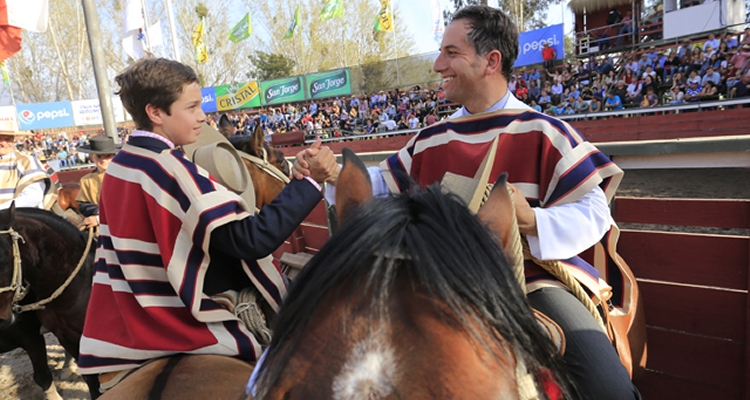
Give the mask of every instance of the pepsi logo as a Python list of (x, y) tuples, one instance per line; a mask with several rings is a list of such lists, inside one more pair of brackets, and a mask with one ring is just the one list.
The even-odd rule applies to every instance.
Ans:
[(23, 110), (20, 112), (20, 116), (23, 123), (29, 124), (33, 123), (35, 120), (35, 116), (33, 112), (29, 110)]

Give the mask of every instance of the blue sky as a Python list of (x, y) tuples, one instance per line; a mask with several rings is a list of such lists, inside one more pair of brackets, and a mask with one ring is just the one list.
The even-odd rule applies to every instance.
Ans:
[[(439, 44), (434, 41), (432, 31), (431, 11), (430, 0), (393, 0), (393, 4), (399, 8), (402, 16), (410, 22), (404, 26), (395, 26), (396, 30), (404, 29), (412, 34), (417, 44), (417, 53), (425, 53), (439, 50)], [(561, 4), (553, 5), (549, 11), (547, 21), (549, 25), (564, 23), (564, 28), (566, 33), (572, 29), (573, 23), (573, 15), (567, 7), (565, 1)], [(445, 8), (453, 1), (447, 0), (440, 0), (442, 7)], [(497, 1), (489, 0), (488, 4), (491, 6), (497, 6)]]

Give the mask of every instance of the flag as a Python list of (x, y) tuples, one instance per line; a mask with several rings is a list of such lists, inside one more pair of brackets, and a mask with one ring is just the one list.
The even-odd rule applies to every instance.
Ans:
[(122, 43), (125, 51), (127, 55), (136, 60), (145, 57), (146, 53), (146, 37), (144, 15), (141, 0), (127, 0), (125, 8)]
[(300, 5), (298, 4), (296, 9), (294, 18), (286, 33), (283, 38), (284, 39), (288, 39), (292, 37), (293, 37), (295, 29), (300, 23)]
[(393, 15), (391, 5), (391, 0), (381, 0), (381, 9), (376, 18), (374, 29), (375, 31), (388, 32), (393, 31)]
[(431, 0), (432, 17), (433, 31), (434, 40), (439, 44), (441, 43), (445, 28), (444, 18), (443, 13), (442, 7), (439, 0)]
[(21, 49), (21, 29), (37, 32), (45, 32), (48, 24), (48, 0), (0, 0), (0, 60), (4, 60), (10, 57)]
[(344, 13), (343, 0), (327, 0), (327, 1), (320, 15), (321, 21), (325, 21), (335, 17), (343, 17)]
[(231, 41), (236, 43), (241, 41), (249, 37), (252, 33), (252, 24), (251, 19), (249, 11), (232, 29), (229, 33), (228, 37)]
[(4, 61), (6, 60), (0, 61), (0, 72), (2, 75), (2, 79), (4, 84), (8, 86), (10, 85), (9, 77), (7, 67), (6, 61)]
[(201, 18), (199, 23), (193, 33), (191, 38), (195, 51), (196, 61), (199, 65), (208, 61), (208, 55), (207, 50), (204, 39), (205, 35), (205, 18)]

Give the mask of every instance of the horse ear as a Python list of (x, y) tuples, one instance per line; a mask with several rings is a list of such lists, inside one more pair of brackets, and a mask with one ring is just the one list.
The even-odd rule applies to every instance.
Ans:
[(339, 174), (336, 186), (336, 205), (339, 224), (342, 224), (348, 214), (360, 204), (368, 199), (372, 197), (372, 185), (366, 168), (364, 164), (350, 148), (343, 148), (342, 152), (344, 161), (343, 167)]
[(15, 201), (12, 201), (9, 208), (0, 212), (0, 230), (6, 230), (12, 227), (14, 221), (15, 207)]
[(507, 173), (503, 173), (497, 180), (488, 199), (482, 207), (478, 210), (477, 216), (496, 237), (507, 254), (512, 257), (512, 238), (515, 236), (513, 231), (518, 229), (515, 219), (515, 210), (509, 193), (507, 187)]
[(265, 140), (265, 136), (262, 129), (261, 124), (257, 124), (256, 128), (251, 136), (249, 143), (247, 145), (251, 146), (254, 151), (254, 154), (260, 155), (262, 154), (263, 144)]

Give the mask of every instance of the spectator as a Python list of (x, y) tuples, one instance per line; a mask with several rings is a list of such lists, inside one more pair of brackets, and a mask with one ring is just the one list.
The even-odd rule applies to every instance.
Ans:
[(616, 95), (614, 91), (609, 91), (605, 100), (604, 109), (607, 110), (614, 110), (614, 111), (623, 109), (622, 102), (619, 96)]
[(710, 32), (708, 40), (703, 44), (702, 48), (705, 54), (713, 50), (718, 49), (720, 44), (720, 40), (716, 38), (715, 34)]
[(721, 81), (721, 77), (719, 73), (715, 71), (713, 67), (708, 67), (705, 74), (702, 79), (701, 81), (701, 85), (705, 86), (708, 81), (713, 82), (715, 86), (719, 85)]
[(699, 101), (702, 92), (702, 88), (700, 85), (700, 80), (692, 80), (688, 82), (688, 86), (685, 92), (685, 100), (688, 102), (695, 102)]
[(581, 96), (578, 96), (575, 102), (575, 113), (578, 114), (582, 114), (586, 113), (589, 109), (589, 104), (587, 104)]
[(631, 17), (632, 13), (631, 11), (627, 11), (625, 17), (622, 18), (622, 27), (620, 28), (616, 46), (619, 47), (621, 46), (624, 38), (626, 38), (633, 33), (633, 22)]
[(557, 55), (555, 50), (549, 43), (545, 41), (543, 45), (542, 53), (543, 61), (543, 66), (550, 74), (554, 69), (554, 61)]
[(602, 108), (601, 101), (601, 97), (599, 94), (595, 94), (593, 98), (589, 103), (589, 108), (588, 112), (593, 113), (601, 111), (601, 106)]
[(636, 104), (636, 105), (640, 103), (642, 96), (641, 98), (642, 85), (641, 81), (635, 81), (627, 86), (627, 92), (624, 101), (625, 104)]
[(671, 87), (669, 95), (669, 100), (670, 98), (669, 104), (672, 105), (676, 105), (683, 104), (684, 102), (684, 93), (681, 88), (680, 86), (675, 85)]
[(534, 110), (541, 113), (543, 110), (541, 106), (534, 100), (532, 98), (531, 102), (530, 107)]
[(729, 99), (735, 98), (739, 98), (746, 97), (750, 96), (750, 71), (747, 71), (742, 77), (739, 81), (734, 84), (730, 90), (729, 95)]
[(715, 85), (713, 81), (709, 80), (703, 86), (701, 93), (699, 94), (700, 100), (704, 101), (711, 100), (718, 100), (718, 89), (716, 83)]
[(658, 96), (656, 94), (653, 86), (648, 86), (646, 90), (646, 94), (643, 96), (642, 107), (649, 108), (657, 106), (659, 102)]

